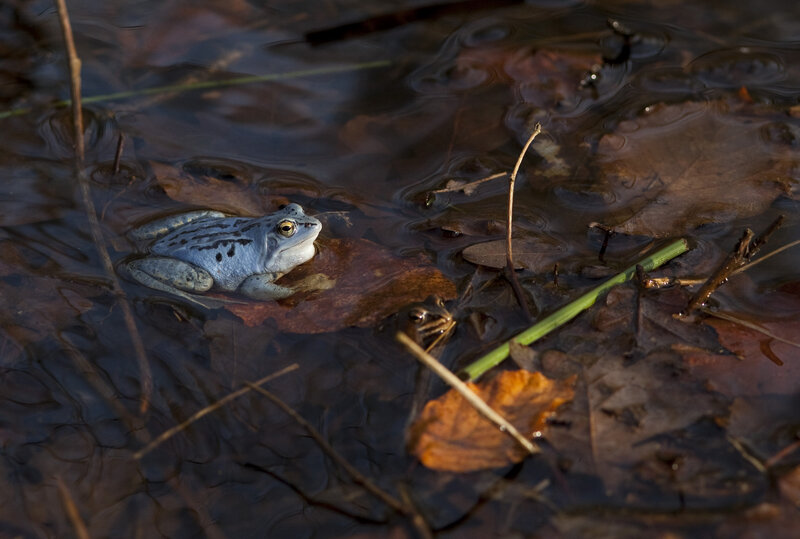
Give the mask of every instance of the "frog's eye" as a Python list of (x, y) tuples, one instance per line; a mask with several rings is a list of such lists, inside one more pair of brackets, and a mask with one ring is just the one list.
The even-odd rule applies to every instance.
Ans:
[(409, 320), (414, 323), (419, 323), (423, 321), (426, 317), (428, 313), (423, 309), (419, 308), (415, 308), (411, 310), (410, 309), (409, 313)]
[(296, 233), (297, 227), (295, 222), (290, 220), (284, 220), (279, 223), (277, 229), (279, 233), (283, 236), (288, 238), (292, 236)]

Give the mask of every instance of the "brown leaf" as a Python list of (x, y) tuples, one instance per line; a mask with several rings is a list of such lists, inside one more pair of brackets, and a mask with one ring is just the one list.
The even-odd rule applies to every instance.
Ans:
[(278, 282), (291, 287), (314, 278), (328, 284), (326, 290), (298, 294), (281, 302), (264, 302), (225, 306), (249, 326), (258, 326), (271, 317), (282, 331), (306, 334), (328, 332), (352, 326), (369, 327), (408, 304), (422, 300), (434, 294), (448, 300), (457, 296), (454, 284), (422, 257), (398, 258), (376, 244), (362, 239), (334, 239), (320, 242), (320, 252), (308, 263), (294, 270)]
[(593, 66), (602, 62), (601, 55), (597, 52), (539, 50), (529, 48), (485, 47), (466, 49), (460, 53), (457, 63), (458, 68), (462, 70), (483, 70), (486, 74), (483, 78), (500, 82), (514, 82), (517, 87), (517, 94), (524, 102), (543, 108), (552, 108), (564, 101), (571, 101), (578, 97), (581, 90), (579, 82)]
[(793, 168), (800, 162), (792, 153), (791, 148), (769, 133), (786, 125), (776, 123), (776, 117), (760, 117), (739, 112), (730, 112), (723, 103), (688, 103), (676, 105), (660, 105), (638, 119), (621, 123), (615, 132), (604, 136), (598, 146), (597, 161), (604, 176), (609, 198), (615, 200), (613, 209), (618, 211), (615, 230), (625, 233), (659, 237), (680, 235), (701, 224), (724, 221), (758, 214), (766, 208), (780, 195), (787, 192)]
[(159, 184), (171, 199), (198, 207), (211, 209), (243, 216), (259, 216), (274, 210), (277, 204), (269, 200), (264, 201), (264, 197), (257, 194), (246, 181), (228, 181), (210, 176), (193, 176), (175, 167), (152, 161), (150, 165)]
[[(428, 468), (458, 472), (466, 472), (499, 467), (518, 462), (528, 456), (526, 450), (482, 416), (455, 390), (451, 390), (438, 399), (428, 402), (420, 416), (411, 427), (409, 450)], [(539, 373), (518, 370), (504, 372), (487, 383), (467, 384), (494, 409), (508, 420), (526, 437), (545, 430), (545, 420), (557, 407), (573, 398), (575, 377), (562, 381), (549, 380)]]
[[(757, 396), (767, 394), (793, 394), (800, 391), (800, 348), (773, 339), (757, 331), (726, 320), (710, 318), (704, 322), (714, 328), (718, 335), (721, 344), (737, 356), (695, 351), (687, 353), (685, 357), (691, 367), (692, 372), (697, 376), (708, 379), (708, 385), (713, 389), (729, 396)], [(794, 341), (800, 333), (800, 321), (796, 316), (788, 319), (758, 323), (775, 335)]]
[(94, 305), (88, 297), (97, 293), (98, 287), (86, 283), (72, 282), (59, 273), (55, 263), (49, 263), (42, 269), (34, 271), (24, 257), (26, 250), (17, 248), (12, 242), (1, 242), (0, 248), (4, 254), (0, 262), (0, 328), (18, 344), (21, 349), (30, 344), (57, 335), (65, 328), (75, 324), (82, 314), (88, 311)]
[[(520, 269), (525, 268), (535, 272), (552, 270), (554, 263), (567, 256), (566, 248), (562, 245), (557, 244), (553, 241), (546, 241), (541, 238), (529, 238), (525, 239), (512, 239), (512, 251), (515, 268)], [(464, 259), (475, 264), (498, 269), (505, 267), (506, 263), (506, 239), (478, 243), (468, 246), (461, 252)]]

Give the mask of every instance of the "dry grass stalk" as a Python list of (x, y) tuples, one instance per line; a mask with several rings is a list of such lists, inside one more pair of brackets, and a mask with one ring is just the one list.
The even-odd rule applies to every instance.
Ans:
[(529, 321), (533, 318), (528, 307), (524, 292), (517, 278), (514, 268), (512, 246), (513, 216), (513, 206), (515, 182), (524, 157), (535, 138), (541, 133), (542, 129), (541, 124), (537, 123), (523, 148), (520, 153), (512, 173), (509, 179), (509, 188), (507, 214), (506, 239), (506, 250), (507, 258), (505, 272), (508, 279), (511, 284), (521, 308)]
[(397, 332), (396, 339), (415, 357), (438, 375), (444, 381), (463, 396), (467, 402), (475, 408), (478, 413), (498, 427), (499, 431), (510, 436), (531, 454), (539, 453), (540, 449), (523, 435), (508, 421), (487, 404), (454, 374), (437, 360), (427, 353), (415, 342), (402, 332)]

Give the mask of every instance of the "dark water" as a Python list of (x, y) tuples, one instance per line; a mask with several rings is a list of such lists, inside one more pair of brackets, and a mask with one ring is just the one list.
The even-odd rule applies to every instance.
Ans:
[[(617, 192), (596, 183), (597, 167), (591, 158), (602, 137), (654, 104), (741, 99), (781, 116), (763, 133), (766, 141), (796, 154), (800, 145), (800, 16), (793, 2), (608, 2), (535, 2), (415, 11), (423, 2), (344, 2), (263, 4), (238, 2), (69, 2), (86, 97), (172, 86), (178, 88), (86, 102), (87, 172), (113, 262), (126, 258), (133, 248), (123, 235), (146, 218), (204, 203), (194, 182), (179, 195), (159, 183), (166, 165), (175, 175), (224, 185), (227, 209), (268, 209), (272, 197), (287, 197), (314, 213), (345, 212), (353, 227), (331, 218), (324, 235), (368, 238), (398, 255), (422, 252), (463, 292), (471, 280), (484, 289), (456, 314), (461, 323), (441, 359), (455, 368), (526, 325), (506, 287), (459, 257), (464, 246), (502, 236), (507, 183), (486, 183), (473, 195), (445, 194), (426, 204), (426, 194), (451, 178), (474, 179), (511, 168), (535, 121), (547, 132), (537, 140), (518, 180), (515, 221), (520, 237), (537, 237), (566, 246), (562, 280), (578, 289), (596, 282), (580, 275), (595, 259), (604, 236), (586, 225), (614, 214)], [(139, 414), (142, 376), (118, 303), (92, 241), (73, 173), (70, 114), (58, 101), (68, 98), (66, 62), (55, 10), (48, 2), (7, 2), (0, 7), (0, 108), (5, 111), (0, 159), (0, 457), (0, 536), (68, 536), (74, 532), (57, 484), (63, 480), (92, 536), (325, 537), (414, 533), (412, 526), (353, 484), (292, 419), (262, 398), (249, 394), (193, 424), (139, 461), (132, 457), (145, 443), (241, 385), (296, 362), (301, 368), (267, 385), (314, 425), (350, 463), (390, 492), (407, 491), (432, 528), (444, 535), (634, 536), (650, 529), (681, 535), (724, 535), (742, 525), (756, 533), (786, 531), (800, 520), (785, 481), (777, 492), (773, 475), (757, 472), (729, 445), (714, 416), (737, 405), (768, 411), (773, 422), (751, 450), (766, 458), (797, 440), (797, 391), (763, 390), (749, 399), (705, 392), (698, 414), (663, 434), (664, 461), (685, 450), (689, 464), (664, 488), (665, 474), (624, 466), (612, 480), (582, 462), (588, 454), (562, 431), (544, 455), (507, 468), (470, 475), (425, 470), (403, 447), (406, 421), (416, 388), (416, 366), (385, 330), (352, 328), (310, 336), (285, 333), (269, 322), (251, 329), (225, 310), (206, 311), (122, 282), (147, 350), (154, 385), (148, 412)], [(691, 235), (706, 254), (685, 267), (690, 272), (721, 257), (747, 225), (760, 230), (782, 212), (787, 223), (771, 240), (777, 247), (798, 237), (797, 208), (793, 185), (755, 211), (676, 229), (670, 236)], [(798, 256), (790, 251), (758, 267), (746, 285), (719, 300), (757, 314), (767, 294), (797, 279)], [(590, 374), (588, 327), (578, 326), (542, 346), (577, 356)], [(543, 311), (561, 304), (566, 296), (546, 287), (552, 276), (524, 272), (519, 276)], [(640, 236), (612, 241), (607, 257), (626, 263), (649, 239)], [(192, 83), (274, 74), (274, 80), (193, 88)], [(406, 10), (383, 29), (364, 23), (339, 32), (336, 27)], [(631, 382), (657, 394), (662, 373), (645, 372)], [(606, 353), (625, 355), (627, 338), (611, 333)], [(607, 27), (609, 17), (618, 20), (636, 37), (630, 41)], [(111, 172), (119, 134), (125, 135), (120, 173)], [(466, 320), (470, 313), (488, 322), (481, 338)], [(775, 510), (762, 518), (734, 513), (766, 506)], [(795, 452), (777, 477), (800, 465)], [(595, 65), (596, 82), (581, 86)], [(688, 389), (674, 398), (696, 398)]]

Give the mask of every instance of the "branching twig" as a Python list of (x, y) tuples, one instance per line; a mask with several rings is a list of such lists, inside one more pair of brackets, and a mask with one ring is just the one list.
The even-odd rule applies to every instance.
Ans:
[(421, 362), (436, 373), (445, 382), (462, 395), (467, 402), (476, 409), (478, 413), (498, 427), (500, 431), (510, 436), (531, 454), (540, 452), (539, 448), (524, 436), (509, 422), (487, 404), (482, 399), (454, 374), (437, 360), (427, 353), (409, 337), (401, 332), (396, 332), (396, 339)]
[(261, 385), (275, 378), (282, 376), (299, 368), (298, 364), (294, 363), (279, 371), (264, 377), (254, 383), (239, 389), (195, 413), (186, 420), (164, 432), (133, 455), (133, 459), (140, 459), (145, 455), (177, 433), (185, 429), (194, 422), (223, 406), (229, 402), (249, 392), (251, 389), (250, 385)]
[(744, 271), (748, 270), (754, 266), (759, 264), (772, 257), (782, 252), (798, 245), (800, 245), (800, 240), (796, 240), (792, 242), (770, 252), (757, 259), (747, 263), (732, 273), (733, 276)]
[(690, 300), (683, 315), (687, 316), (705, 304), (713, 293), (737, 270), (744, 266), (747, 261), (765, 244), (771, 234), (782, 224), (783, 216), (779, 216), (762, 234), (755, 238), (753, 233), (750, 229), (746, 229), (733, 251), (729, 253), (717, 269), (706, 281)]
[(423, 537), (433, 537), (426, 523), (410, 504), (404, 503), (376, 485), (353, 466), (328, 442), (316, 428), (292, 408), (276, 395), (250, 382), (246, 382), (247, 386), (267, 398), (303, 427), (329, 457), (339, 466), (349, 474), (352, 480), (395, 511), (410, 518), (415, 527)]
[(109, 279), (122, 310), (125, 323), (133, 345), (141, 375), (140, 413), (144, 413), (148, 407), (153, 384), (152, 377), (143, 342), (136, 326), (132, 309), (123, 292), (107, 250), (91, 194), (90, 185), (83, 169), (85, 154), (84, 149), (82, 115), (80, 88), (80, 61), (77, 55), (68, 14), (64, 0), (55, 0), (63, 33), (69, 61), (73, 118), (73, 128), (76, 163), (76, 173), (92, 238), (102, 262), (106, 274)]

